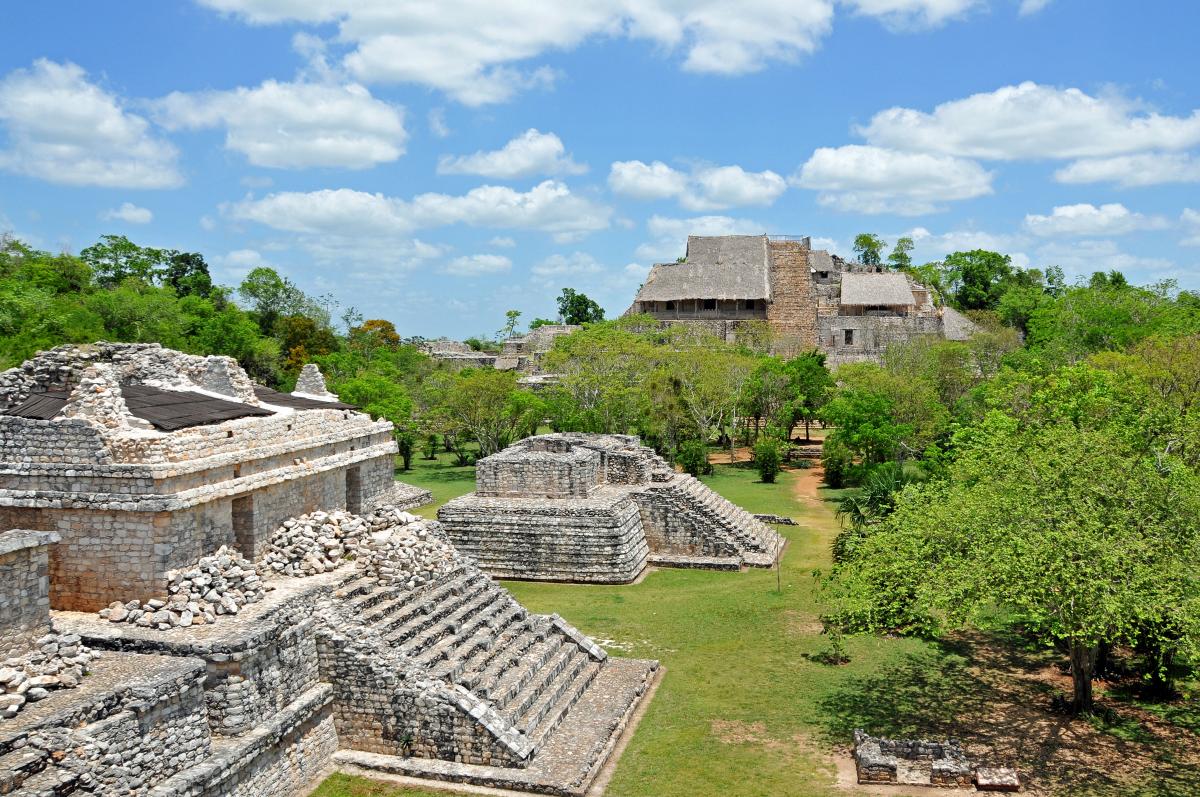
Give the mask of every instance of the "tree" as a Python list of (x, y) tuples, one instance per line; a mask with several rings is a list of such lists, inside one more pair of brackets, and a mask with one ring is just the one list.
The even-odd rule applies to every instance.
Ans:
[(488, 456), (502, 450), (516, 439), (532, 434), (542, 416), (540, 400), (530, 392), (518, 389), (516, 373), (490, 369), (464, 369), (451, 379), (441, 394), (439, 403), (454, 432), (461, 438), (464, 434), (478, 442), (481, 456)]
[(112, 287), (129, 278), (133, 278), (152, 286), (160, 275), (168, 259), (167, 253), (162, 250), (138, 246), (124, 236), (114, 235), (104, 235), (99, 242), (80, 251), (80, 257), (91, 266), (97, 283), (103, 287)]
[(195, 253), (173, 251), (168, 253), (167, 263), (162, 273), (162, 281), (164, 285), (172, 288), (179, 297), (194, 295), (206, 298), (213, 294), (213, 284), (207, 263), (201, 254)]
[(580, 324), (600, 322), (604, 320), (604, 310), (599, 305), (584, 294), (569, 288), (564, 288), (557, 301), (559, 315), (564, 324)]
[(571, 335), (558, 337), (543, 360), (546, 370), (559, 375), (558, 384), (546, 394), (555, 426), (559, 430), (613, 433), (627, 433), (643, 414), (646, 406), (644, 386), (655, 366), (658, 356), (647, 339), (611, 323), (596, 325)]
[[(828, 401), (834, 385), (833, 377), (826, 367), (826, 355), (816, 350), (796, 356), (785, 365), (791, 379), (789, 383), (793, 398), (791, 404), (792, 421), (803, 420), (805, 427), (805, 441), (810, 442), (810, 423), (817, 418)], [(790, 423), (787, 429), (790, 435), (791, 427)]]
[(505, 312), (506, 322), (504, 326), (497, 334), (498, 340), (504, 340), (515, 335), (516, 330), (521, 313), (519, 310), (509, 310)]
[(536, 318), (530, 323), (529, 327), (530, 331), (538, 328), (542, 326), (553, 325), (557, 323), (555, 320), (542, 318)]
[(754, 446), (754, 463), (763, 483), (774, 483), (781, 468), (781, 462), (780, 445), (778, 441), (770, 438), (764, 438)]
[(901, 491), (894, 512), (861, 541), (849, 559), (835, 567), (830, 585), (838, 605), (830, 620), (843, 628), (931, 632), (942, 626), (963, 627), (1000, 611), (1045, 643), (1062, 643), (1070, 652), (1075, 710), (1089, 713), (1093, 707), (1092, 679), (1100, 646), (1133, 642), (1146, 629), (1170, 629), (1166, 642), (1194, 656), (1200, 642), (1200, 584), (1193, 576), (1200, 564), (1200, 479), (1172, 457), (1149, 458), (1110, 433), (1057, 423), (1028, 428), (1019, 419), (994, 413), (959, 439), (960, 455), (946, 479)]
[(910, 254), (914, 247), (914, 242), (912, 238), (908, 236), (903, 236), (898, 239), (887, 259), (892, 268), (899, 271), (906, 271), (912, 267), (912, 260)]
[(280, 317), (290, 315), (305, 315), (311, 317), (320, 326), (329, 328), (329, 313), (290, 280), (280, 275), (270, 267), (260, 266), (251, 270), (238, 288), (238, 295), (250, 305), (264, 334), (274, 334), (276, 323)]
[(985, 250), (973, 250), (966, 252), (953, 252), (943, 260), (943, 269), (947, 274), (947, 280), (953, 288), (953, 300), (959, 310), (995, 310), (1015, 273), (1009, 256)]
[(856, 236), (853, 243), (853, 249), (860, 263), (869, 266), (881, 266), (883, 249), (887, 246), (886, 241), (874, 234), (868, 233), (861, 233)]

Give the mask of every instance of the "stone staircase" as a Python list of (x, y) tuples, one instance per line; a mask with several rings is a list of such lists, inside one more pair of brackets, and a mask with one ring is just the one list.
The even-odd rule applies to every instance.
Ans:
[(775, 353), (784, 356), (793, 356), (817, 346), (819, 337), (816, 318), (818, 302), (810, 272), (807, 246), (798, 241), (769, 241), (771, 297), (767, 309), (767, 319), (775, 338)]
[(784, 540), (774, 530), (745, 510), (726, 499), (694, 477), (687, 474), (678, 474), (665, 483), (654, 483), (649, 487), (672, 505), (678, 519), (693, 526), (698, 534), (718, 541), (718, 547), (732, 548), (749, 566), (769, 567), (773, 565), (784, 544)]
[(597, 676), (604, 663), (604, 653), (556, 617), (530, 614), (508, 592), (472, 564), (462, 563), (416, 593), (380, 584), (375, 578), (363, 577), (350, 580), (338, 591), (343, 615), (357, 620), (427, 676), (464, 689), (485, 703), (526, 740), (530, 756), (537, 751)]

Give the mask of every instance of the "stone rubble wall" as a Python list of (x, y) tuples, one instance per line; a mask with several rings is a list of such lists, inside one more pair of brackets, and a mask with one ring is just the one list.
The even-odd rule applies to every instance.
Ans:
[(486, 497), (503, 496), (525, 497), (534, 496), (549, 498), (586, 498), (599, 482), (601, 470), (599, 456), (594, 452), (580, 448), (568, 453), (561, 454), (531, 450), (519, 450), (507, 453), (503, 451), (478, 461), (476, 471), (476, 494)]
[(797, 241), (768, 241), (769, 275), (771, 296), (767, 306), (767, 319), (775, 340), (773, 346), (777, 354), (788, 357), (817, 347), (818, 331), (816, 327), (817, 303), (808, 257), (808, 244)]
[(644, 570), (649, 549), (637, 504), (622, 492), (601, 489), (588, 500), (535, 501), (528, 499), (504, 499), (467, 495), (451, 501), (439, 509), (439, 521), (458, 550), (480, 562), (485, 571), (499, 578), (616, 583), (630, 583)]
[[(819, 320), (821, 349), (828, 354), (827, 364), (832, 368), (844, 363), (879, 359), (889, 345), (923, 336), (942, 336), (942, 323), (940, 317), (930, 313), (905, 316), (875, 315), (846, 316), (842, 315), (822, 316)], [(844, 336), (846, 330), (853, 330), (854, 344), (846, 346)]]
[(32, 647), (35, 641), (50, 632), (49, 571), (48, 545), (56, 541), (58, 536), (49, 533), (14, 530), (0, 533), (0, 661), (17, 655)]

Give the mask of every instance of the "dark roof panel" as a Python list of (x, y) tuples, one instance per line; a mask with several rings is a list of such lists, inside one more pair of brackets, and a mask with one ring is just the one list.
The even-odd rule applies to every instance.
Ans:
[(20, 404), (4, 411), (3, 414), (16, 417), (41, 420), (48, 420), (56, 417), (66, 404), (69, 394), (64, 391), (44, 391), (40, 392), (33, 392)]
[(359, 409), (354, 405), (337, 401), (324, 401), (296, 396), (287, 393), (283, 393), (260, 385), (254, 385), (255, 396), (261, 401), (270, 404), (299, 410), (308, 409), (343, 409), (354, 410)]
[(124, 385), (121, 392), (132, 415), (150, 423), (156, 428), (163, 431), (172, 431), (193, 426), (221, 422), (243, 417), (274, 415), (271, 410), (231, 400), (222, 399), (190, 391), (169, 391), (142, 385)]

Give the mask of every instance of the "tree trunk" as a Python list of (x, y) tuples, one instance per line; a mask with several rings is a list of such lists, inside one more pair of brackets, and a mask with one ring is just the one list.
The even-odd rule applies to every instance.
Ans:
[(1071, 645), (1071, 665), (1074, 695), (1073, 706), (1076, 713), (1092, 713), (1094, 706), (1092, 682), (1097, 649), (1074, 641)]
[(805, 420), (805, 444), (811, 443), (810, 432), (810, 419), (806, 415)]

